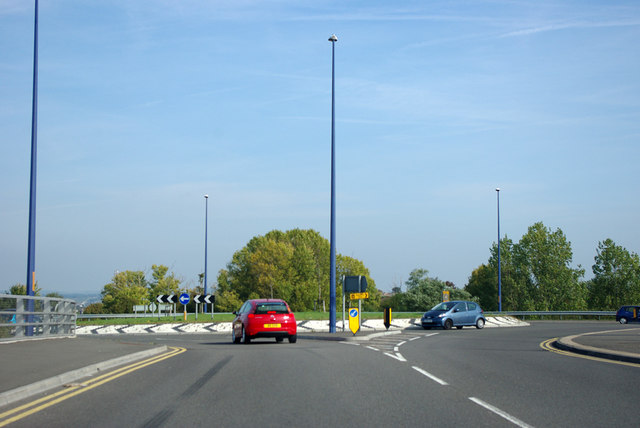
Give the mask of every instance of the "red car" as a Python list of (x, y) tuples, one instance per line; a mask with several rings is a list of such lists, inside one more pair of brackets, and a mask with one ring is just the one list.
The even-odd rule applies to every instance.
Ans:
[(277, 342), (282, 342), (286, 337), (291, 344), (297, 342), (297, 326), (294, 314), (284, 300), (278, 299), (255, 299), (253, 300), (247, 300), (238, 311), (232, 312), (236, 316), (232, 323), (232, 339), (233, 343), (238, 343), (242, 342), (248, 344), (252, 339), (264, 337), (275, 338)]

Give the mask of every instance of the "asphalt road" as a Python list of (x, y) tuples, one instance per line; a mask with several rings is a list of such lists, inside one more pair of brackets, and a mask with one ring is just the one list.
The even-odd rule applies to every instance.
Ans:
[[(179, 426), (363, 426), (519, 426), (635, 426), (640, 418), (639, 405), (640, 367), (603, 362), (552, 353), (541, 348), (539, 343), (551, 338), (612, 328), (612, 324), (591, 322), (537, 322), (526, 328), (442, 330), (405, 330), (398, 334), (375, 337), (367, 341), (347, 342), (300, 340), (295, 344), (258, 340), (249, 345), (231, 345), (229, 337), (217, 335), (178, 335), (153, 337), (156, 343), (177, 348), (162, 360), (121, 372), (114, 376), (49, 392), (41, 407), (10, 425), (18, 427), (48, 426), (139, 427)], [(128, 336), (127, 341), (150, 341), (149, 336)], [(61, 401), (49, 406), (51, 396), (57, 393)]]

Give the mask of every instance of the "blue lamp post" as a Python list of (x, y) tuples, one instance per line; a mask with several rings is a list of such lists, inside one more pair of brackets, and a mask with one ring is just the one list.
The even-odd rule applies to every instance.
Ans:
[(330, 325), (329, 323), (330, 333), (336, 333), (336, 262), (335, 239), (335, 43), (338, 39), (334, 33), (328, 40), (332, 43), (332, 97), (331, 101), (332, 105), (331, 110), (331, 203), (330, 226)]
[(501, 293), (501, 264), (500, 253), (501, 249), (500, 240), (500, 209), (499, 196), (500, 188), (496, 188), (497, 196), (497, 218), (498, 240), (498, 284), (499, 312), (503, 311), (502, 310)]
[[(32, 98), (32, 123), (31, 146), (30, 198), (29, 209), (27, 272), (26, 290), (28, 296), (35, 296), (35, 251), (36, 229), (36, 188), (37, 166), (37, 113), (38, 77), (38, 0), (35, 0), (34, 37), (33, 89)], [(34, 302), (30, 298), (27, 303), (27, 312), (33, 312), (34, 308)], [(27, 336), (33, 336), (33, 326), (28, 326), (26, 332)], [(28, 315), (28, 322), (32, 322), (32, 316)]]
[[(204, 195), (205, 201), (205, 238), (204, 261), (204, 295), (207, 296), (207, 241), (208, 229), (207, 231), (208, 225), (208, 195), (206, 194)], [(204, 312), (207, 313), (207, 305), (208, 304), (204, 303)]]

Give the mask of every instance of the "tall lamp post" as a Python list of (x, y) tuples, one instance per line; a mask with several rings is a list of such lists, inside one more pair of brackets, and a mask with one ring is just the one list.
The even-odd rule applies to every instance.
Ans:
[[(32, 122), (31, 147), (30, 197), (29, 208), (27, 271), (26, 291), (28, 296), (35, 296), (35, 250), (36, 228), (36, 188), (37, 166), (37, 106), (38, 84), (38, 0), (35, 0), (34, 37), (33, 89), (32, 98)], [(34, 302), (30, 298), (27, 303), (27, 312), (33, 312), (34, 308)], [(33, 336), (33, 326), (28, 326), (26, 332), (27, 336)], [(28, 315), (27, 322), (32, 323), (32, 316)]]
[(329, 323), (330, 333), (336, 333), (336, 263), (335, 240), (335, 43), (338, 40), (335, 34), (332, 34), (329, 39), (332, 45), (332, 76), (331, 121), (331, 203), (330, 226), (330, 325)]
[(503, 311), (502, 310), (501, 293), (501, 271), (500, 246), (501, 248), (500, 241), (500, 209), (499, 196), (500, 188), (496, 188), (497, 196), (497, 219), (498, 241), (498, 282), (499, 312)]
[[(207, 296), (207, 239), (208, 229), (207, 231), (208, 225), (208, 195), (206, 194), (204, 195), (205, 201), (205, 239), (204, 262), (204, 295)], [(204, 312), (207, 313), (207, 305), (208, 304), (204, 303)]]

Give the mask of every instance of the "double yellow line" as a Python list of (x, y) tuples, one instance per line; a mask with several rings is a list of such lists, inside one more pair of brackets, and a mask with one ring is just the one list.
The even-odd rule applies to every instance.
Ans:
[(635, 367), (640, 367), (640, 364), (620, 361), (592, 356), (570, 352), (559, 349), (554, 347), (553, 345), (559, 338), (552, 338), (554, 339), (549, 339), (540, 343), (540, 347), (545, 350), (559, 354), (573, 357), (587, 359), (595, 361), (610, 363)]
[(0, 414), (0, 428), (45, 409), (80, 394), (132, 372), (175, 356), (185, 352), (187, 348), (174, 347), (170, 347), (168, 352), (125, 366), (100, 376), (79, 383), (75, 383), (63, 390), (15, 408)]

